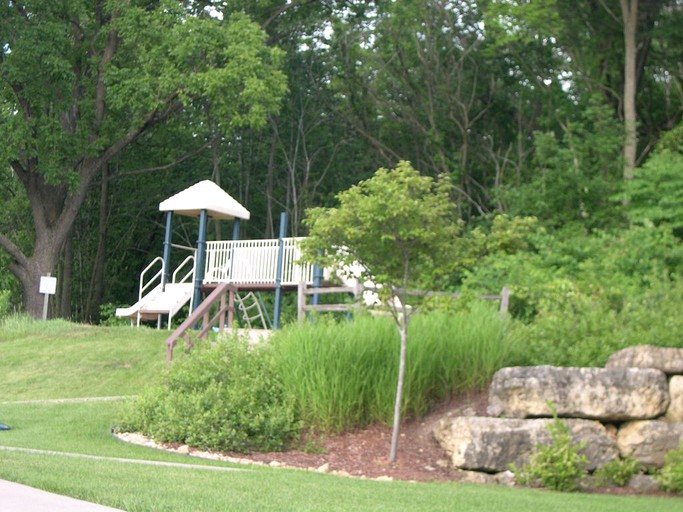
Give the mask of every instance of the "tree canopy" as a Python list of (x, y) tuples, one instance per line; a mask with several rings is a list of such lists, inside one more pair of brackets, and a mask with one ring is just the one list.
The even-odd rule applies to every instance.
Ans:
[[(37, 277), (54, 270), (61, 251), (97, 174), (114, 158), (144, 138), (152, 139), (162, 125), (183, 113), (194, 112), (198, 131), (202, 112), (209, 104), (213, 115), (220, 118), (223, 131), (231, 134), (238, 127), (265, 125), (268, 114), (275, 111), (286, 88), (284, 75), (278, 68), (282, 53), (265, 45), (267, 35), (242, 12), (221, 20), (190, 10), (192, 3), (163, 0), (148, 2), (110, 1), (57, 2), (37, 0), (29, 2), (5, 1), (0, 7), (0, 130), (7, 135), (0, 157), (5, 174), (8, 166), (21, 187), (30, 206), (33, 234), (25, 245), (4, 230), (0, 231), (0, 245), (12, 258), (9, 269), (23, 285), (25, 310), (37, 314)], [(185, 132), (190, 145), (193, 134), (191, 129)]]
[[(664, 135), (680, 125), (683, 108), (682, 4), (679, 0), (497, 1), (408, 0), (396, 2), (350, 0), (186, 1), (180, 0), (0, 1), (0, 128), (4, 136), (0, 152), (0, 269), (0, 286), (23, 298), (28, 311), (37, 309), (36, 277), (50, 270), (61, 278), (55, 303), (60, 315), (96, 320), (100, 303), (129, 303), (136, 287), (133, 277), (161, 246), (157, 205), (162, 199), (201, 179), (214, 179), (252, 212), (252, 221), (242, 224), (243, 236), (273, 237), (280, 210), (289, 212), (293, 235), (305, 235), (304, 210), (334, 204), (336, 194), (373, 175), (375, 169), (409, 161), (427, 176), (447, 175), (454, 188), (450, 198), (468, 227), (485, 226), (496, 213), (535, 217), (550, 230), (576, 223), (586, 230), (618, 229), (651, 216), (656, 224), (672, 222), (678, 202), (674, 180), (681, 156), (676, 147), (666, 158), (653, 151)], [(191, 243), (191, 231), (180, 221), (173, 235)], [(658, 187), (660, 177), (666, 185), (661, 201), (644, 189)], [(219, 226), (210, 226), (211, 237), (226, 236)]]

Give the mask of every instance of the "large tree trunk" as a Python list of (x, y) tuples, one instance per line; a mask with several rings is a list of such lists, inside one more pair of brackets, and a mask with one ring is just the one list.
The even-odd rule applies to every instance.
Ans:
[[(42, 316), (44, 296), (39, 293), (40, 276), (45, 276), (49, 273), (53, 275), (59, 258), (59, 251), (54, 249), (54, 245), (50, 245), (50, 240), (53, 239), (52, 233), (40, 233), (36, 232), (36, 250), (33, 256), (27, 259), (27, 264), (24, 268), (13, 264), (10, 269), (22, 284), (23, 292), (23, 306), (26, 313), (36, 318), (40, 318)], [(61, 247), (61, 242), (58, 247)]]
[(93, 177), (103, 163), (102, 159), (87, 159), (79, 165), (81, 179), (75, 190), (69, 193), (65, 185), (54, 186), (46, 182), (38, 170), (32, 166), (25, 167), (15, 161), (13, 168), (26, 190), (32, 212), (35, 232), (33, 251), (32, 256), (26, 256), (11, 240), (0, 234), (0, 247), (4, 248), (14, 260), (8, 268), (20, 282), (23, 289), (23, 303), (26, 314), (36, 317), (42, 316), (42, 306), (43, 298), (39, 292), (40, 277), (50, 273), (54, 276), (60, 254), (80, 208), (83, 203)]
[(636, 97), (637, 75), (636, 67), (637, 61), (637, 36), (638, 8), (639, 0), (620, 0), (624, 29), (624, 41), (625, 49), (624, 72), (623, 109), (624, 118), (623, 173), (624, 179), (629, 180), (633, 178), (637, 151), (637, 130)]

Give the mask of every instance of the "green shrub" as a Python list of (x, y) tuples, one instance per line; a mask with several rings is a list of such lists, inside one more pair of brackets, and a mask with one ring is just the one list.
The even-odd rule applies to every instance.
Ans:
[(117, 307), (114, 303), (105, 303), (100, 305), (99, 310), (99, 325), (108, 326), (115, 326), (126, 325), (130, 323), (130, 319), (117, 317), (115, 314)]
[(530, 324), (515, 323), (516, 336), (526, 341), (522, 364), (530, 365), (549, 364), (564, 366), (603, 366), (610, 355), (619, 349), (640, 344), (663, 346), (683, 346), (683, 318), (679, 313), (683, 305), (683, 283), (678, 280), (659, 283), (624, 303), (620, 310), (610, 307), (609, 302), (599, 293), (588, 295), (574, 288), (571, 296), (567, 295), (567, 301), (564, 305), (543, 310)]
[(230, 336), (211, 343), (201, 343), (187, 356), (175, 362), (171, 368), (166, 385), (148, 390), (137, 398), (117, 424), (116, 431), (139, 431), (161, 442), (180, 442), (199, 448), (238, 452), (279, 450), (296, 437), (299, 425), (295, 418), (291, 401), (285, 394), (280, 380), (274, 369), (272, 357), (267, 345), (250, 348), (247, 342), (235, 336)]
[(623, 459), (614, 459), (599, 467), (594, 474), (596, 485), (602, 487), (613, 486), (617, 486), (621, 487), (626, 486), (632, 477), (640, 472), (643, 468), (640, 462), (633, 458), (628, 457)]
[(517, 337), (525, 340), (524, 364), (550, 364), (568, 366), (602, 366), (611, 352), (636, 344), (665, 344), (683, 346), (683, 317), (678, 313), (683, 305), (683, 285), (680, 278), (682, 266), (682, 247), (667, 227), (654, 228), (636, 227), (624, 230), (589, 233), (575, 226), (551, 233), (538, 231), (528, 238), (528, 250), (510, 254), (499, 252), (484, 256), (465, 278), (463, 290), (476, 295), (508, 286), (512, 291), (510, 310), (513, 317), (521, 321), (514, 324)]
[[(294, 397), (297, 409), (306, 425), (326, 431), (340, 431), (377, 422), (390, 423), (393, 413), (399, 351), (399, 336), (391, 318), (360, 315), (351, 321), (334, 322), (319, 318), (315, 322), (284, 328), (271, 339), (279, 371), (288, 392)], [(508, 335), (508, 320), (499, 316), (495, 305), (477, 302), (470, 305), (470, 310), (455, 313), (437, 312), (415, 315), (410, 324), (404, 391), (403, 410), (406, 417), (418, 417), (428, 412), (433, 405), (459, 391), (486, 387), (494, 372), (511, 361), (515, 346)]]
[(585, 477), (587, 460), (585, 456), (578, 452), (585, 447), (585, 442), (578, 445), (573, 444), (569, 427), (557, 417), (553, 408), (554, 420), (547, 426), (551, 436), (551, 444), (537, 446), (536, 451), (531, 457), (530, 462), (519, 469), (513, 466), (512, 470), (515, 474), (515, 480), (522, 485), (540, 485), (552, 490), (567, 492), (577, 491), (579, 485)]
[(656, 477), (659, 482), (662, 489), (678, 493), (683, 494), (683, 442), (680, 443), (679, 449), (670, 451), (665, 457), (665, 462), (659, 473)]
[(10, 297), (11, 295), (9, 290), (0, 290), (0, 318), (7, 317), (10, 313), (11, 308), (11, 304)]

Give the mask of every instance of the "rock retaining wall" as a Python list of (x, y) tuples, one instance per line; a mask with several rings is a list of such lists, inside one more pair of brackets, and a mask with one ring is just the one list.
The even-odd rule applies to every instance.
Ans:
[(678, 448), (683, 438), (683, 349), (640, 346), (624, 349), (612, 355), (605, 368), (561, 368), (548, 366), (503, 368), (495, 374), (489, 392), (488, 418), (479, 416), (447, 418), (441, 421), (434, 432), (436, 439), (447, 452), (453, 468), (491, 473), (503, 472), (512, 464), (520, 466), (526, 463), (537, 445), (550, 443), (547, 424), (552, 415), (549, 402), (570, 428), (575, 442), (586, 441), (585, 453), (591, 470), (617, 457), (633, 457), (647, 466), (661, 467), (666, 453)]

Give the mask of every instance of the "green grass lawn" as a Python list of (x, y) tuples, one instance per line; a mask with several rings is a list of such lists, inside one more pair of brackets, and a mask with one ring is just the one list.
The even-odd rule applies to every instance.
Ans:
[(11, 317), (0, 324), (0, 376), (2, 380), (0, 391), (0, 401), (110, 396), (135, 394), (146, 385), (157, 382), (162, 378), (165, 367), (165, 340), (169, 333), (146, 328), (135, 329), (128, 327), (99, 327), (69, 323), (64, 321), (37, 322), (21, 317)]
[[(564, 494), (535, 490), (442, 483), (385, 482), (344, 478), (296, 470), (240, 466), (238, 471), (213, 471), (210, 467), (233, 468), (237, 466), (130, 445), (119, 441), (110, 434), (110, 428), (124, 401), (48, 403), (12, 403), (19, 400), (87, 396), (115, 396), (136, 393), (146, 382), (157, 382), (164, 377), (164, 333), (142, 330), (73, 326), (61, 321), (44, 325), (0, 325), (0, 375), (3, 380), (0, 397), (0, 421), (12, 426), (13, 430), (0, 433), (0, 478), (5, 479), (131, 511), (182, 511), (283, 510), (302, 511), (389, 510), (478, 512), (484, 510), (518, 511), (655, 512), (683, 511), (683, 498), (620, 497), (586, 494)], [(138, 460), (153, 460), (189, 464), (181, 467), (149, 466), (119, 461), (78, 458), (55, 454), (8, 451), (9, 447)], [(205, 469), (188, 465), (203, 465)]]

